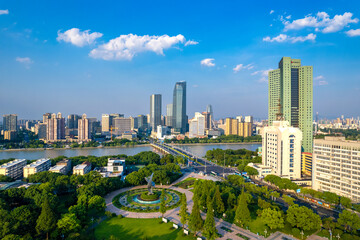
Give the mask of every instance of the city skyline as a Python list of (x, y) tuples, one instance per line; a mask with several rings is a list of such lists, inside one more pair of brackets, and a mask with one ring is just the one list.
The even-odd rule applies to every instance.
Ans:
[[(314, 111), (327, 118), (333, 118), (339, 115), (356, 116), (360, 114), (352, 105), (360, 100), (359, 74), (356, 69), (359, 63), (359, 33), (360, 3), (346, 3), (327, 2), (327, 6), (319, 2), (305, 1), (303, 5), (294, 7), (296, 3), (276, 4), (266, 2), (262, 4), (248, 3), (206, 4), (192, 3), (192, 8), (188, 8), (186, 3), (178, 6), (176, 10), (165, 4), (153, 9), (151, 15), (145, 8), (135, 8), (134, 3), (115, 3), (94, 7), (90, 4), (83, 9), (83, 5), (65, 2), (61, 4), (42, 2), (42, 9), (31, 3), (18, 4), (11, 2), (1, 4), (0, 27), (0, 57), (1, 85), (5, 90), (0, 97), (0, 114), (16, 113), (23, 119), (34, 119), (46, 112), (78, 113), (99, 118), (103, 112), (121, 112), (134, 116), (148, 113), (148, 96), (160, 90), (163, 97), (162, 110), (173, 100), (169, 90), (176, 82), (184, 80), (188, 82), (188, 115), (203, 110), (205, 105), (212, 104), (217, 119), (242, 113), (262, 118), (267, 118), (267, 71), (277, 68), (278, 59), (284, 56), (302, 60), (303, 64), (314, 67)], [(127, 48), (123, 46), (110, 52), (104, 51), (110, 42), (127, 43), (138, 42), (139, 48)], [(237, 102), (236, 106), (229, 106), (228, 102)], [(311, 11), (306, 7), (309, 3), (312, 7)], [(212, 19), (213, 14), (220, 17)]]

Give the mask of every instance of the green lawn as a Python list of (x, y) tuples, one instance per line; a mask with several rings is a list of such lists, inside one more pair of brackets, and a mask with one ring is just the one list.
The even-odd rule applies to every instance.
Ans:
[(135, 239), (144, 240), (142, 239), (155, 240), (189, 240), (195, 238), (188, 236), (183, 236), (182, 228), (177, 229), (171, 229), (172, 223), (160, 223), (160, 219), (145, 219), (123, 218), (116, 217), (103, 221), (100, 225), (95, 228), (95, 236), (97, 240), (108, 240), (112, 234), (114, 236), (118, 239), (126, 239), (137, 240)]

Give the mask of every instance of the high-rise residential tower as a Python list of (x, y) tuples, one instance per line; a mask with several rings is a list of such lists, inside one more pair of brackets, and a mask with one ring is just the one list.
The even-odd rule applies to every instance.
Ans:
[(174, 89), (173, 96), (173, 125), (174, 131), (183, 134), (186, 132), (187, 121), (186, 110), (186, 81), (176, 82)]
[(151, 130), (155, 132), (157, 131), (157, 127), (158, 125), (162, 125), (161, 122), (161, 107), (162, 103), (161, 94), (154, 94), (150, 96), (150, 127), (153, 129)]
[(51, 119), (47, 119), (46, 136), (47, 141), (50, 142), (57, 141), (63, 139), (65, 139), (65, 120), (62, 116), (60, 112), (57, 114), (53, 113), (51, 116)]
[(276, 115), (280, 103), (282, 107), (281, 110), (285, 120), (289, 122), (291, 126), (300, 128), (303, 134), (302, 147), (304, 152), (312, 152), (313, 133), (312, 132), (313, 110), (313, 66), (301, 66), (301, 59), (292, 59), (289, 57), (283, 57), (279, 63), (279, 68), (271, 71), (269, 71), (269, 107), (268, 112), (269, 126), (276, 120)]
[(7, 115), (3, 115), (3, 130), (6, 131), (17, 131), (17, 115), (15, 114), (9, 114)]
[(82, 141), (86, 141), (90, 140), (91, 137), (89, 125), (89, 120), (87, 118), (86, 114), (83, 114), (81, 119), (78, 119), (78, 140)]
[(68, 115), (67, 120), (67, 128), (69, 129), (73, 129), (78, 128), (78, 121), (81, 117), (79, 115), (75, 114), (70, 114), (72, 115)]

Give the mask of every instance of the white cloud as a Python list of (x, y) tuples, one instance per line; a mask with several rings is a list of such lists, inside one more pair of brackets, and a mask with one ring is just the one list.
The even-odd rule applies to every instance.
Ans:
[(320, 75), (314, 78), (315, 82), (314, 80), (314, 85), (319, 86), (328, 85), (328, 82), (326, 81), (324, 76), (322, 75)]
[(282, 20), (282, 21), (285, 26), (284, 31), (293, 30), (299, 30), (305, 28), (314, 28), (325, 33), (330, 33), (340, 31), (351, 23), (356, 23), (360, 20), (352, 17), (354, 13), (346, 12), (342, 15), (336, 15), (332, 18), (325, 12), (318, 12), (315, 16), (311, 15), (312, 14), (308, 15), (303, 18), (295, 20), (291, 22), (290, 21)]
[(94, 49), (89, 53), (90, 57), (102, 59), (107, 60), (131, 60), (136, 54), (149, 51), (154, 52), (159, 55), (164, 55), (163, 50), (170, 48), (177, 44), (182, 43), (186, 40), (184, 36), (180, 34), (176, 36), (170, 36), (166, 35), (158, 36), (150, 36), (148, 35), (140, 36), (132, 34), (127, 35), (121, 35), (118, 37), (109, 41), (109, 42), (101, 45)]
[(346, 32), (346, 33), (348, 36), (353, 37), (360, 36), (360, 29), (352, 29)]
[(300, 42), (311, 41), (315, 41), (316, 37), (316, 34), (311, 33), (305, 36), (291, 37), (285, 34), (280, 34), (277, 36), (272, 38), (268, 36), (263, 38), (263, 41), (268, 42), (280, 42), (278, 43), (289, 42), (293, 43)]
[(269, 69), (265, 70), (261, 70), (253, 72), (251, 75), (259, 75), (260, 77), (261, 78), (257, 81), (262, 82), (268, 82), (268, 75), (269, 71), (271, 71), (274, 69)]
[(81, 30), (77, 28), (73, 28), (68, 30), (63, 33), (59, 30), (58, 33), (57, 41), (62, 41), (67, 42), (79, 47), (82, 47), (86, 45), (90, 45), (95, 42), (96, 39), (102, 37), (103, 35), (102, 33), (96, 32), (90, 33), (90, 30), (80, 31)]
[(28, 70), (30, 67), (30, 65), (34, 62), (28, 57), (16, 57), (16, 59), (15, 60), (20, 63), (23, 64), (24, 64), (24, 65)]
[(216, 60), (213, 58), (208, 58), (201, 60), (201, 62), (200, 62), (202, 66), (210, 67), (214, 67), (215, 65), (216, 64), (212, 61)]
[(272, 10), (270, 11), (270, 15), (274, 13), (276, 11)]
[(189, 40), (185, 42), (184, 46), (192, 45), (196, 45), (199, 43), (197, 41)]
[(236, 73), (240, 71), (241, 70), (245, 69), (249, 70), (255, 67), (251, 64), (246, 65), (240, 64), (239, 64), (237, 65), (233, 68), (234, 73)]
[(291, 18), (291, 15), (289, 15), (284, 18), (289, 19)]
[(5, 15), (9, 14), (9, 12), (6, 8), (6, 10), (0, 10), (0, 15)]

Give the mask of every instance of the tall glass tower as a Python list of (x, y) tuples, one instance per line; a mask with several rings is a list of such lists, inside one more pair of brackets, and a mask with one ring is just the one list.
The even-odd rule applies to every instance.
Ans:
[(161, 94), (154, 94), (150, 96), (150, 127), (153, 129), (151, 130), (155, 132), (157, 131), (157, 127), (158, 125), (162, 125), (161, 122), (161, 104), (162, 106)]
[(174, 89), (173, 96), (173, 127), (175, 131), (180, 133), (183, 134), (186, 132), (187, 119), (186, 114), (186, 81), (176, 82)]
[(268, 114), (269, 124), (272, 125), (272, 122), (276, 120), (276, 113), (278, 113), (279, 103), (280, 102), (282, 109), (281, 109), (285, 120), (289, 122), (291, 126), (300, 128), (303, 134), (302, 147), (304, 152), (308, 152), (312, 153), (313, 137), (312, 127), (313, 115), (313, 66), (301, 66), (301, 59), (292, 59), (289, 57), (283, 57), (279, 63), (279, 68), (269, 72), (269, 105)]

